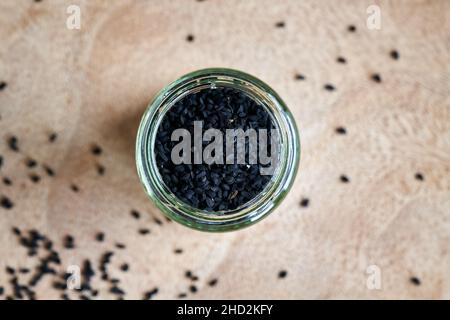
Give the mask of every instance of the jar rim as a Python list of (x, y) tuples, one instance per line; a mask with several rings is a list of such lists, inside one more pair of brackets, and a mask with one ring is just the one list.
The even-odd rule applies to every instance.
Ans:
[[(189, 73), (174, 81), (161, 90), (149, 104), (143, 116), (138, 130), (136, 144), (136, 159), (137, 171), (141, 182), (147, 194), (158, 208), (168, 217), (182, 224), (195, 229), (205, 231), (229, 231), (239, 229), (250, 225), (264, 218), (275, 209), (285, 196), (291, 187), (297, 172), (300, 155), (300, 143), (297, 128), (292, 115), (286, 105), (274, 90), (262, 81), (244, 72), (232, 69), (220, 68), (208, 68)], [(156, 135), (161, 121), (167, 111), (177, 101), (187, 94), (191, 93), (193, 88), (200, 88), (201, 86), (213, 88), (227, 86), (238, 88), (243, 91), (257, 96), (273, 114), (276, 124), (281, 130), (280, 150), (281, 160), (272, 180), (258, 196), (241, 206), (224, 214), (213, 213), (194, 208), (179, 199), (170, 191), (162, 180), (153, 154)]]

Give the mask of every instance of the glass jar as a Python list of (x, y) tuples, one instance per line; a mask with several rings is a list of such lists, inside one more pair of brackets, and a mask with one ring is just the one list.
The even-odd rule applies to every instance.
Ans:
[[(277, 207), (286, 195), (293, 183), (298, 167), (300, 155), (300, 144), (297, 129), (292, 115), (280, 97), (266, 84), (260, 80), (248, 74), (236, 70), (217, 68), (196, 71), (183, 76), (167, 86), (159, 93), (149, 105), (142, 118), (137, 136), (136, 151), (136, 162), (138, 175), (149, 197), (166, 216), (184, 225), (198, 230), (220, 232), (240, 229), (263, 219)], [(269, 182), (257, 197), (235, 209), (221, 212), (208, 212), (193, 207), (183, 202), (174, 195), (165, 184), (159, 172), (154, 154), (155, 139), (159, 126), (166, 112), (180, 99), (191, 93), (208, 88), (214, 89), (220, 87), (227, 87), (240, 90), (261, 104), (272, 117), (273, 121), (279, 132), (279, 159), (277, 167)]]

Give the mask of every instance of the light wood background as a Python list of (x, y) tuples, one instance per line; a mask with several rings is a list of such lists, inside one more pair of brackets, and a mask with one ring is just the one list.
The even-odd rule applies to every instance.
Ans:
[[(0, 182), (0, 196), (9, 198), (15, 205), (10, 209), (0, 208), (0, 285), (6, 290), (0, 299), (12, 294), (5, 266), (35, 268), (38, 259), (28, 256), (11, 231), (13, 225), (24, 231), (34, 228), (51, 237), (62, 259), (61, 271), (88, 258), (97, 266), (103, 251), (114, 250), (109, 272), (119, 279), (127, 299), (141, 299), (144, 292), (158, 287), (157, 299), (174, 298), (185, 292), (188, 298), (276, 298), (300, 299), (307, 298), (450, 298), (450, 2), (446, 0), (354, 1), (191, 0), (161, 1), (2, 0), (0, 4), (0, 80), (7, 84), (0, 92), (0, 154), (3, 158), (0, 177), (12, 180), (12, 186)], [(145, 195), (136, 175), (134, 149), (136, 131), (142, 113), (156, 92), (182, 74), (205, 67), (229, 67), (249, 72), (271, 85), (284, 99), (295, 116), (301, 133), (302, 157), (295, 186), (281, 206), (265, 220), (245, 230), (223, 234), (201, 233), (164, 220)], [(58, 299), (61, 293), (52, 288), (52, 276), (46, 276), (35, 289), (39, 299)], [(81, 7), (81, 30), (66, 29), (67, 6), (74, 3)], [(375, 2), (381, 9), (381, 30), (370, 30), (366, 27), (367, 7)], [(381, 289), (371, 291), (367, 286), (372, 264), (381, 274)], [(97, 274), (93, 280), (101, 299), (116, 298)], [(63, 249), (62, 240), (67, 233), (75, 237), (75, 250)], [(17, 137), (20, 152), (11, 151), (6, 141), (13, 135)], [(95, 143), (102, 147), (102, 155), (94, 156), (89, 148)], [(24, 162), (31, 156), (39, 166), (29, 169)], [(48, 177), (41, 165), (52, 167), (57, 175)], [(103, 244), (93, 239), (98, 231), (106, 233)], [(132, 208), (142, 213), (139, 221), (129, 216)], [(199, 278), (193, 282), (184, 276), (189, 269)], [(131, 268), (126, 274), (118, 269), (125, 261)], [(347, 135), (336, 134), (336, 127), (346, 127)], [(116, 241), (126, 244), (125, 251), (114, 248)], [(381, 75), (381, 84), (370, 79), (373, 73)], [(57, 141), (49, 143), (48, 134), (58, 133)], [(38, 184), (29, 180), (32, 173), (40, 175)], [(400, 54), (397, 61), (389, 55), (394, 48)], [(336, 91), (323, 90), (326, 83), (335, 85)], [(140, 228), (150, 228), (148, 236), (137, 233)], [(97, 164), (105, 167), (104, 175), (97, 174)], [(339, 181), (342, 173), (350, 179), (349, 184)], [(299, 205), (303, 198), (310, 199), (307, 208)], [(277, 277), (281, 270), (288, 271), (285, 279)], [(26, 282), (29, 275), (19, 275), (20, 282)], [(194, 284), (199, 291), (191, 294), (189, 287)], [(340, 55), (346, 59), (346, 64), (335, 61)], [(211, 279), (219, 280), (214, 287), (207, 285)], [(303, 74), (305, 80), (295, 80), (295, 74)], [(79, 193), (71, 191), (72, 183), (79, 187)], [(153, 221), (155, 217), (163, 220), (161, 227)], [(356, 26), (356, 32), (348, 32), (348, 25)], [(190, 33), (195, 39), (190, 43), (186, 39)], [(418, 172), (424, 177), (422, 181), (415, 177)], [(415, 276), (421, 285), (412, 283)]]

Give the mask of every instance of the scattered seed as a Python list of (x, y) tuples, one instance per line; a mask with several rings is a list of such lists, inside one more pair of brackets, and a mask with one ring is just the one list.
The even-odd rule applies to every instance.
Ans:
[(5, 196), (1, 196), (1, 198), (0, 202), (1, 206), (5, 209), (11, 209), (13, 208), (14, 204), (9, 198)]
[(174, 252), (176, 254), (182, 254), (183, 252), (183, 250), (181, 249), (175, 249)]
[(103, 174), (104, 176), (105, 171), (105, 167), (103, 165), (99, 164), (97, 164), (97, 173), (102, 176)]
[(344, 64), (346, 64), (347, 60), (343, 57), (338, 57), (336, 61), (339, 63)]
[(131, 210), (130, 214), (131, 214), (132, 217), (136, 219), (140, 219), (140, 213), (136, 210)]
[(74, 249), (75, 247), (75, 245), (73, 236), (69, 235), (66, 235), (63, 240), (63, 244), (66, 249)]
[(139, 232), (141, 235), (145, 235), (150, 233), (150, 230), (145, 228), (141, 229), (139, 229)]
[(0, 91), (4, 90), (7, 86), (7, 83), (4, 81), (0, 81)]
[(398, 60), (400, 56), (397, 50), (391, 50), (390, 55), (392, 59), (397, 60)]
[(33, 173), (29, 175), (30, 180), (34, 183), (38, 183), (40, 180), (41, 179), (40, 176), (34, 173)]
[(287, 275), (287, 271), (285, 270), (281, 270), (280, 272), (279, 270), (278, 277), (279, 278), (285, 278)]
[(353, 25), (349, 25), (347, 28), (348, 31), (351, 32), (356, 32), (356, 26)]
[(102, 148), (98, 145), (94, 144), (91, 148), (91, 150), (92, 154), (98, 156), (102, 154)]
[(192, 293), (196, 293), (198, 290), (196, 286), (195, 285), (191, 285), (189, 288), (189, 291)]
[(278, 22), (274, 25), (278, 28), (284, 28), (285, 26), (285, 22), (284, 21), (280, 21)]
[(11, 178), (10, 180), (8, 177), (3, 177), (3, 179), (2, 179), (4, 184), (7, 186), (11, 186), (12, 184)]
[(48, 166), (47, 165), (43, 165), (43, 167), (48, 176), (53, 177), (55, 174), (54, 170)]
[(10, 136), (8, 140), (8, 145), (11, 150), (17, 152), (19, 152), (18, 140), (16, 136)]
[(119, 243), (117, 243), (115, 244), (116, 248), (121, 249), (125, 249), (126, 248), (125, 244)]
[(96, 241), (101, 242), (103, 242), (105, 237), (104, 233), (102, 232), (98, 232), (95, 237)]
[(414, 276), (410, 278), (410, 282), (415, 285), (418, 286), (422, 285), (421, 284), (421, 283), (420, 279)]
[(187, 35), (186, 40), (189, 42), (193, 42), (195, 38), (194, 37), (192, 34), (188, 34), (190, 35)]
[(335, 129), (336, 133), (344, 135), (347, 133), (345, 128), (343, 127), (338, 127)]
[(341, 175), (340, 177), (340, 181), (344, 183), (348, 183), (350, 182), (349, 178), (345, 175)]
[(309, 206), (309, 199), (307, 198), (302, 198), (300, 202), (300, 206), (305, 208)]
[(415, 174), (415, 179), (419, 181), (423, 181), (424, 179), (424, 177), (422, 173), (418, 172)]
[(120, 268), (123, 272), (127, 272), (129, 269), (129, 265), (125, 263), (121, 265)]
[(298, 81), (304, 80), (307, 78), (302, 74), (296, 74), (294, 78), (296, 79), (294, 80), (300, 80)]
[(50, 134), (49, 134), (48, 138), (49, 142), (53, 142), (51, 143), (55, 142), (58, 136), (57, 133), (52, 133)]
[(26, 159), (25, 163), (28, 168), (33, 168), (37, 166), (37, 161), (31, 158), (27, 158), (29, 159)]
[(159, 291), (158, 287), (144, 293), (144, 295), (143, 299), (145, 300), (149, 300), (153, 298)]
[(211, 280), (208, 282), (208, 285), (212, 287), (216, 286), (217, 282), (218, 284), (218, 279), (215, 278)]
[(330, 91), (334, 91), (335, 89), (335, 87), (331, 84), (325, 84), (324, 87), (325, 90)]
[(376, 73), (377, 74), (373, 74), (371, 77), (372, 80), (377, 83), (381, 83), (382, 81), (381, 77), (380, 75)]
[(76, 193), (79, 192), (79, 187), (77, 185), (73, 184), (70, 186), (70, 187), (72, 191)]

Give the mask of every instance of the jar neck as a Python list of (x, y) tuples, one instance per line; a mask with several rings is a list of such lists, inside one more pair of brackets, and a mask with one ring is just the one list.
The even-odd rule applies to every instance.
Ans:
[[(279, 204), (292, 184), (297, 170), (299, 155), (299, 141), (297, 131), (292, 116), (283, 102), (273, 90), (258, 79), (238, 71), (226, 69), (206, 69), (186, 75), (173, 83), (159, 93), (147, 110), (140, 125), (136, 152), (139, 176), (147, 192), (158, 207), (170, 218), (193, 228), (208, 231), (227, 231), (241, 228), (251, 224), (263, 218)], [(194, 208), (178, 199), (166, 186), (158, 169), (154, 152), (155, 141), (159, 126), (165, 114), (176, 102), (193, 93), (206, 89), (214, 89), (223, 87), (232, 88), (243, 92), (262, 106), (269, 113), (279, 133), (279, 147), (278, 164), (269, 182), (261, 193), (257, 197), (233, 210), (214, 212), (208, 212)]]

